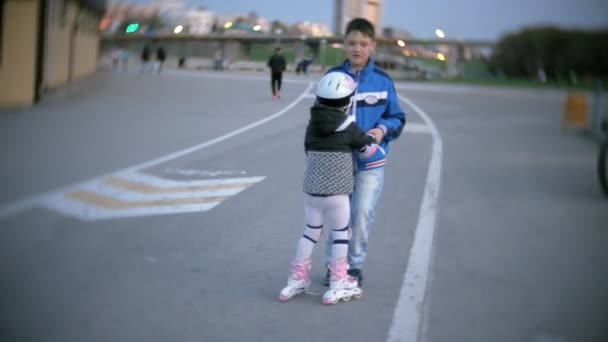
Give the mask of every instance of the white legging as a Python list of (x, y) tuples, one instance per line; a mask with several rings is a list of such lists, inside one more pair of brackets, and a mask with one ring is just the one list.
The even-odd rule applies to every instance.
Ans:
[(305, 217), (306, 227), (303, 235), (299, 240), (296, 253), (296, 260), (305, 260), (311, 258), (313, 249), (315, 244), (319, 239), (322, 233), (322, 228), (328, 228), (334, 243), (332, 247), (332, 260), (336, 260), (340, 258), (346, 258), (348, 249), (348, 241), (350, 234), (348, 227), (350, 216), (350, 209), (349, 196), (345, 194), (343, 195), (335, 195), (326, 197), (306, 195), (305, 202)]

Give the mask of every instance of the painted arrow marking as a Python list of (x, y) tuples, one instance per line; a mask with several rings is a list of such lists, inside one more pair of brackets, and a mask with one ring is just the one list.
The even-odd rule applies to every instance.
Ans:
[(79, 185), (66, 191), (54, 193), (44, 198), (42, 202), (42, 206), (69, 216), (88, 221), (117, 218), (204, 211), (211, 209), (230, 197), (235, 195), (265, 178), (266, 177), (247, 177), (216, 179), (192, 180), (175, 180), (162, 178), (134, 171), (130, 171), (112, 175), (106, 178), (96, 179)]

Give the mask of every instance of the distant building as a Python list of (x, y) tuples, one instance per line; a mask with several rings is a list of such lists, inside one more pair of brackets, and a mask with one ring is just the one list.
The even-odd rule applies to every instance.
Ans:
[(382, 4), (382, 0), (335, 0), (334, 7), (334, 34), (339, 35), (345, 34), (344, 33), (347, 23), (354, 18), (361, 17), (368, 19), (375, 26), (377, 34), (380, 34), (381, 30)]
[(185, 16), (187, 20), (187, 25), (189, 25), (190, 30), (189, 30), (191, 34), (202, 35), (211, 33), (215, 18), (214, 14), (208, 10), (202, 9), (191, 9), (186, 11)]
[(116, 33), (124, 23), (128, 21), (142, 22), (143, 23), (160, 14), (160, 7), (156, 5), (144, 5), (138, 6), (127, 4), (115, 3), (110, 5), (103, 18), (98, 28), (103, 32), (108, 33)]
[(382, 29), (382, 35), (384, 38), (391, 39), (410, 39), (414, 37), (407, 31), (399, 28), (391, 27), (386, 27)]
[(176, 26), (181, 25), (185, 28), (185, 33), (196, 35), (205, 35), (211, 33), (215, 22), (215, 17), (213, 13), (204, 8), (193, 8), (189, 9), (172, 9), (163, 14), (161, 14), (167, 26), (167, 31), (172, 32)]
[(170, 12), (183, 10), (187, 7), (184, 0), (153, 0), (150, 7), (154, 7), (158, 9), (160, 13)]
[(327, 26), (323, 24), (313, 23), (305, 21), (306, 22), (300, 22), (292, 25), (292, 30), (294, 35), (297, 35), (309, 37), (324, 37), (331, 36), (332, 34)]

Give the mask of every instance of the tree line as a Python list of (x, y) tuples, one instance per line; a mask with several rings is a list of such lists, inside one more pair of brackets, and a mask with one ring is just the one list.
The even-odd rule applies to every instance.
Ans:
[(503, 74), (508, 77), (525, 78), (543, 78), (547, 80), (576, 82), (577, 79), (608, 79), (608, 29), (593, 31), (565, 30), (553, 27), (536, 27), (505, 35), (499, 41), (489, 61), (490, 70), (497, 74)]

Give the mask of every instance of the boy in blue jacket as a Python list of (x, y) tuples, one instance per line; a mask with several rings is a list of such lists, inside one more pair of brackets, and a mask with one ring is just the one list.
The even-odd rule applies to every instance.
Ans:
[[(376, 206), (382, 190), (384, 177), (384, 168), (389, 151), (389, 143), (399, 137), (405, 125), (405, 114), (399, 106), (393, 82), (389, 75), (374, 64), (371, 56), (376, 44), (374, 39), (375, 33), (373, 25), (367, 20), (363, 18), (355, 18), (348, 23), (346, 29), (344, 43), (347, 59), (343, 65), (332, 68), (328, 72), (338, 71), (350, 75), (358, 84), (351, 108), (350, 113), (361, 130), (374, 136), (379, 146), (374, 155), (365, 159), (356, 154), (356, 167), (355, 187), (350, 200), (351, 207), (350, 226), (352, 233), (348, 250), (349, 275), (358, 279), (359, 286), (363, 286), (363, 278), (362, 269), (368, 253), (368, 240), (374, 224)], [(331, 261), (331, 239), (327, 239), (326, 258), (327, 266)], [(329, 284), (330, 273), (328, 269), (325, 284)]]

